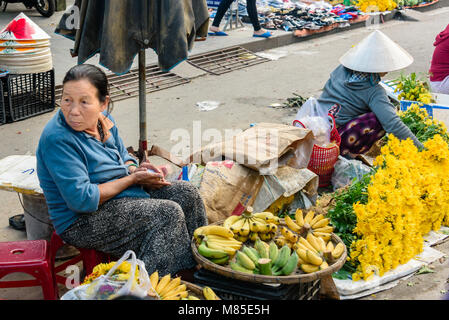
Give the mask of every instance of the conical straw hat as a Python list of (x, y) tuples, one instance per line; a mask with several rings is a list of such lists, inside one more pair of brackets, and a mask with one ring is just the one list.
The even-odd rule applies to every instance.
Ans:
[(0, 69), (2, 69), (6, 70), (11, 74), (24, 74), (37, 73), (46, 72), (52, 69), (53, 67), (52, 61), (50, 60), (51, 61), (41, 62), (37, 64), (36, 64), (23, 67), (24, 66), (12, 66), (8, 65), (8, 66), (0, 64)]
[(23, 13), (20, 13), (17, 17), (12, 20), (7, 26), (0, 31), (0, 40), (43, 40), (50, 39), (50, 36), (44, 31), (36, 24)]
[(414, 60), (413, 57), (397, 44), (379, 30), (376, 30), (351, 49), (344, 55), (339, 60), (342, 65), (352, 70), (361, 72), (374, 73), (381, 73), (394, 71), (402, 69), (412, 64)]
[(48, 40), (1, 40), (0, 38), (0, 48), (4, 47), (13, 48), (19, 47), (23, 48), (30, 47), (50, 47), (50, 41)]

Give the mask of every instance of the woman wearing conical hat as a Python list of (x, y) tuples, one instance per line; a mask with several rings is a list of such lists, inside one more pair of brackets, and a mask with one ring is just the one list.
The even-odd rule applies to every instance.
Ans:
[(383, 88), (379, 83), (382, 77), (389, 72), (403, 69), (413, 63), (413, 58), (403, 49), (380, 31), (376, 30), (340, 58), (340, 64), (331, 74), (318, 101), (321, 107), (326, 108), (334, 116), (338, 131), (341, 137), (340, 153), (344, 156), (351, 157), (366, 153), (374, 143), (383, 137), (387, 132), (401, 139), (410, 138), (418, 148), (423, 148), (421, 144), (407, 126), (401, 121)]

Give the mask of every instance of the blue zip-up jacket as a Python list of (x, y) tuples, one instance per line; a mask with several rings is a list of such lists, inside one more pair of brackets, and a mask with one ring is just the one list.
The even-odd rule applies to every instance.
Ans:
[[(121, 178), (129, 174), (125, 161), (137, 161), (129, 155), (120, 137), (116, 126), (110, 129), (111, 135), (107, 141), (103, 143), (87, 133), (74, 131), (66, 122), (63, 114), (60, 109), (46, 126), (42, 132), (36, 153), (37, 163), (37, 175), (47, 203), (50, 218), (57, 234), (60, 234), (76, 221), (81, 214), (92, 213), (98, 210), (100, 197), (98, 185), (104, 183)], [(132, 186), (115, 197), (115, 199), (126, 197), (146, 198), (150, 196), (139, 186)], [(115, 124), (111, 115), (106, 116)]]

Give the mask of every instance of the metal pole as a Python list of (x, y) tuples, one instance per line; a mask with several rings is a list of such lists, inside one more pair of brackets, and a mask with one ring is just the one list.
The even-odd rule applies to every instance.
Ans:
[(146, 63), (145, 50), (144, 48), (139, 51), (138, 57), (139, 61), (139, 117), (140, 125), (139, 152), (139, 156), (141, 159), (141, 161), (145, 161), (147, 157), (148, 144), (147, 141), (147, 134), (146, 111)]

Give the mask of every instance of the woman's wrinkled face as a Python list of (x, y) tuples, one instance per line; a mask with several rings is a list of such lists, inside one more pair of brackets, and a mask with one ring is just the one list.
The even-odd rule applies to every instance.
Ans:
[(62, 97), (61, 100), (61, 109), (68, 125), (76, 131), (95, 130), (96, 126), (97, 126), (99, 113), (105, 111), (109, 103), (109, 97), (102, 103), (99, 99), (98, 89), (89, 81), (85, 79), (80, 80), (69, 81), (64, 84)]

